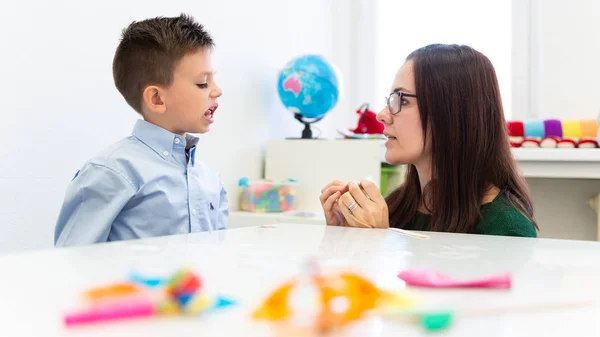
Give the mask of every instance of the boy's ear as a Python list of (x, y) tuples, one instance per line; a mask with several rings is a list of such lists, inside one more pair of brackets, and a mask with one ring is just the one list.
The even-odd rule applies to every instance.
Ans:
[(166, 105), (163, 98), (164, 94), (163, 89), (157, 86), (152, 85), (146, 87), (143, 92), (142, 98), (144, 103), (148, 109), (150, 111), (155, 113), (162, 114), (166, 112)]

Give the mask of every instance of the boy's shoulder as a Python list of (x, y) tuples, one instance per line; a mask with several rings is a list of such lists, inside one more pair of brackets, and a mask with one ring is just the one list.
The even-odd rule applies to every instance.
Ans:
[(92, 165), (103, 166), (113, 169), (125, 170), (137, 165), (142, 165), (155, 157), (154, 150), (144, 143), (144, 140), (148, 141), (156, 137), (157, 132), (159, 132), (159, 128), (149, 123), (139, 119), (134, 126), (131, 135), (127, 136), (105, 148), (89, 159), (86, 164)]
[(110, 167), (114, 167), (118, 165), (121, 160), (130, 160), (140, 154), (140, 150), (145, 146), (132, 136), (128, 136), (110, 145), (99, 152), (88, 160), (88, 164), (92, 164)]
[[(168, 175), (170, 171), (159, 164), (166, 163), (161, 156), (166, 154), (153, 147), (145, 143), (135, 136), (131, 135), (122, 139), (102, 150), (87, 161), (81, 169), (98, 168), (108, 169), (120, 175), (136, 185), (135, 182), (140, 181), (155, 175)], [(219, 172), (195, 156), (192, 170), (196, 171), (201, 176), (208, 180), (221, 179)], [(172, 164), (167, 164), (170, 168)]]
[[(174, 175), (183, 172), (176, 163), (185, 156), (183, 152), (186, 144), (195, 148), (199, 139), (191, 135), (181, 136), (173, 134), (159, 127), (143, 121), (138, 121), (131, 135), (112, 144), (89, 159), (81, 168), (80, 172), (97, 173), (104, 173), (108, 170), (126, 180), (136, 189), (148, 181), (161, 177)], [(201, 177), (201, 180), (220, 180), (220, 174), (197, 158), (194, 150), (190, 152), (192, 160), (189, 170), (193, 170), (194, 176)], [(175, 160), (173, 156), (176, 151), (180, 153)], [(79, 171), (75, 176), (79, 175)]]
[(137, 166), (142, 165), (143, 154), (149, 150), (144, 148), (145, 146), (132, 136), (128, 136), (112, 144), (94, 155), (87, 160), (81, 168), (80, 170), (92, 169), (97, 168), (107, 169), (117, 173), (129, 180), (132, 172)]

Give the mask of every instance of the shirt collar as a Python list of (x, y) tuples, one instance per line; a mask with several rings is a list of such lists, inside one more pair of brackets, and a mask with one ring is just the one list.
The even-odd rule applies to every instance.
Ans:
[(181, 152), (184, 156), (187, 149), (193, 166), (195, 162), (195, 147), (200, 139), (187, 133), (184, 137), (180, 136), (149, 122), (140, 119), (136, 123), (132, 132), (132, 135), (148, 146), (164, 159), (167, 160), (172, 157), (173, 153)]

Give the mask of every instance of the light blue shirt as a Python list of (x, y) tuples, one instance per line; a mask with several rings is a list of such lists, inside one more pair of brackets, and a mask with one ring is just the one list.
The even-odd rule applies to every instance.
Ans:
[(131, 136), (120, 141), (89, 161), (82, 167), (68, 187), (63, 205), (56, 224), (54, 240), (56, 246), (67, 246), (186, 233), (226, 229), (229, 212), (228, 199), (219, 174), (195, 159), (197, 138), (190, 135), (182, 137), (143, 120), (138, 120)]

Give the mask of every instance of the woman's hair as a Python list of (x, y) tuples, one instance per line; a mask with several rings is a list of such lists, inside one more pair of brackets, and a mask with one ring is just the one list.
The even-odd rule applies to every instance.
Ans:
[(418, 105), (425, 143), (431, 146), (431, 182), (421, 191), (419, 177), (414, 165), (408, 165), (406, 181), (386, 198), (390, 215), (390, 226), (402, 228), (415, 217), (421, 201), (431, 214), (429, 230), (448, 232), (473, 233), (480, 218), (480, 205), (491, 185), (498, 186), (510, 203), (537, 226), (534, 219), (532, 200), (526, 182), (519, 174), (511, 151), (497, 78), (493, 66), (487, 57), (469, 46), (433, 44), (416, 50), (407, 57), (407, 61), (412, 61)]

